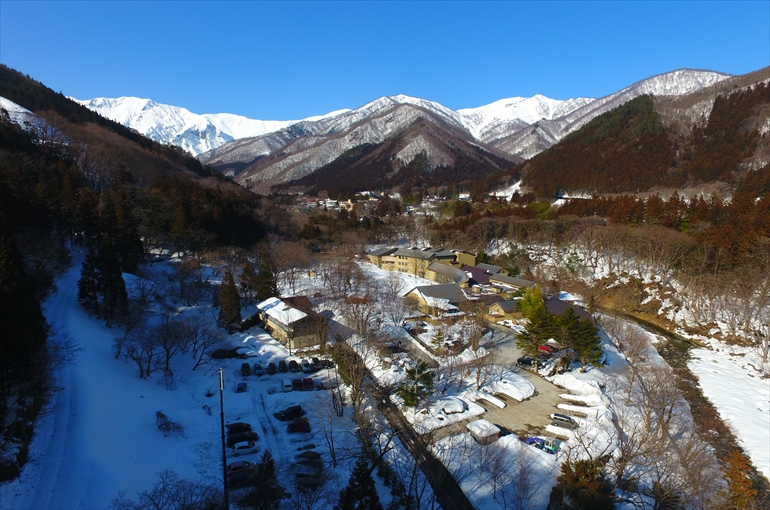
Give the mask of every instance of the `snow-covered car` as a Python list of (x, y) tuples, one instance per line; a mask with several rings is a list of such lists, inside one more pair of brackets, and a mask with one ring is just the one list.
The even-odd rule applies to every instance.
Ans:
[(232, 455), (235, 457), (248, 454), (260, 452), (260, 446), (253, 441), (244, 441), (236, 443), (232, 446)]
[(241, 393), (246, 392), (248, 387), (246, 382), (238, 382), (235, 388), (235, 392), (237, 393)]
[(258, 357), (259, 356), (258, 352), (250, 348), (246, 347), (242, 347), (235, 350), (240, 358)]
[(302, 372), (305, 373), (311, 373), (312, 371), (312, 367), (310, 363), (307, 359), (303, 358), (301, 361)]
[(264, 375), (265, 371), (260, 363), (255, 363), (253, 368), (253, 372), (255, 376), (260, 376)]

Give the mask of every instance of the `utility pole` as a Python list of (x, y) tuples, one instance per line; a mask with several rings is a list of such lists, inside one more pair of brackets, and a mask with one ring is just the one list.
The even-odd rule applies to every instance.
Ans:
[(230, 510), (229, 497), (229, 490), (227, 480), (227, 467), (226, 450), (225, 427), (223, 395), (224, 391), (222, 367), (219, 369), (220, 391), (220, 410), (221, 432), (222, 455), (223, 473), (224, 501), (224, 510)]

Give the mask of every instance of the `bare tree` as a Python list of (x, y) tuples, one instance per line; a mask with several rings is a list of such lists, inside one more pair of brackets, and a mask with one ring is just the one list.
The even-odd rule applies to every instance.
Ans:
[(329, 393), (315, 397), (310, 402), (310, 413), (316, 429), (320, 430), (327, 445), (332, 464), (336, 469), (337, 465), (337, 451), (336, 447), (340, 432), (336, 427), (336, 423), (339, 418), (336, 407), (332, 399), (332, 395), (329, 391)]

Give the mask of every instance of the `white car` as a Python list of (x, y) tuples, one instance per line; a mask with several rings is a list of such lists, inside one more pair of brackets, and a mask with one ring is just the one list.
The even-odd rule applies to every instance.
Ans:
[(243, 455), (260, 452), (260, 447), (253, 441), (244, 441), (233, 444), (232, 451), (234, 457), (238, 457), (239, 455)]

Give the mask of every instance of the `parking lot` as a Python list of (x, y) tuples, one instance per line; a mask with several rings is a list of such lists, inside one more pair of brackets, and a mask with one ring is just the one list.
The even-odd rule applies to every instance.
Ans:
[[(323, 360), (316, 354), (309, 354), (305, 357), (295, 355), (289, 356), (285, 347), (259, 328), (252, 328), (244, 338), (240, 357), (223, 360), (226, 392), (224, 402), (226, 424), (247, 423), (259, 437), (255, 442), (258, 451), (245, 450), (236, 457), (232, 447), (227, 450), (228, 463), (245, 460), (257, 463), (266, 449), (270, 451), (279, 469), (291, 468), (296, 479), (311, 479), (328, 459), (328, 447), (324, 431), (333, 428), (338, 431), (341, 438), (352, 435), (342, 434), (352, 421), (347, 417), (339, 417), (333, 411), (332, 392), (328, 389), (337, 386), (336, 370), (328, 363), (322, 368)], [(292, 406), (301, 406), (305, 416), (290, 415), (288, 419), (281, 420), (274, 415)], [(292, 360), (297, 364), (297, 371), (291, 372)], [(318, 363), (313, 368), (311, 358), (318, 357)], [(255, 375), (254, 367), (255, 363), (262, 368)], [(303, 359), (307, 360), (304, 373), (302, 367)], [(329, 420), (334, 422), (330, 428)]]

